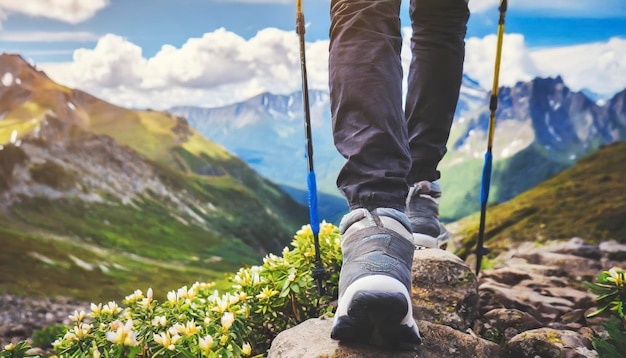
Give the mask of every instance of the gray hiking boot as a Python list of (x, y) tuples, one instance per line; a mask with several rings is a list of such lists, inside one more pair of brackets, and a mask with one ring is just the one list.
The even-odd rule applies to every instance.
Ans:
[(411, 298), (411, 269), (414, 251), (414, 246), (410, 231), (410, 224), (405, 214), (397, 210), (388, 208), (380, 208), (370, 212), (365, 209), (357, 209), (344, 216), (340, 224), (341, 243), (343, 254), (343, 261), (339, 282), (339, 301), (331, 334), (331, 338), (338, 340), (366, 343), (382, 346), (394, 347), (417, 344), (421, 342), (419, 331), (413, 317)]
[(421, 181), (410, 188), (406, 203), (407, 209), (406, 213), (411, 223), (414, 241), (416, 248), (420, 249), (425, 248), (438, 248), (446, 250), (449, 239), (449, 234), (439, 220), (439, 213), (438, 206), (442, 191), (438, 182)]

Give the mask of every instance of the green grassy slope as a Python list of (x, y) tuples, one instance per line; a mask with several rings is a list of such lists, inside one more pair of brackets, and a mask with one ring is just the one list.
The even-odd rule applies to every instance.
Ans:
[[(231, 272), (246, 264), (256, 263), (268, 251), (277, 252), (290, 241), (296, 229), (308, 222), (306, 208), (296, 203), (276, 185), (260, 177), (243, 162), (220, 146), (205, 139), (187, 125), (185, 120), (163, 112), (128, 110), (105, 102), (87, 94), (55, 83), (23, 61), (19, 56), (0, 55), (0, 68), (20, 79), (20, 84), (0, 88), (0, 146), (0, 257), (0, 291), (28, 295), (65, 295), (99, 301), (117, 297), (134, 289), (151, 287), (162, 292), (197, 280), (206, 281), (221, 280), (224, 272)], [(130, 195), (131, 202), (124, 202), (112, 193), (92, 191), (90, 182), (108, 180), (99, 178), (84, 180), (85, 173), (64, 170), (63, 159), (75, 169), (79, 161), (92, 162), (90, 155), (105, 149), (94, 161), (108, 169), (109, 185), (116, 187), (116, 170), (124, 170), (126, 164), (131, 168), (136, 164), (147, 165), (154, 170), (155, 180), (164, 185), (163, 189), (181, 201), (177, 203), (166, 201), (167, 196), (149, 191)], [(30, 174), (30, 181), (21, 181), (22, 191), (43, 192), (28, 186), (45, 186), (62, 195), (53, 199), (45, 195), (27, 196), (10, 192), (17, 179), (10, 177), (15, 167)], [(75, 189), (104, 198), (103, 202), (85, 201), (70, 193)], [(32, 159), (17, 147), (7, 144), (14, 135), (31, 149)], [(58, 155), (43, 161), (37, 150), (50, 150), (53, 145)], [(120, 158), (132, 162), (119, 163)], [(180, 209), (180, 202), (188, 209)]]
[[(550, 240), (580, 237), (592, 243), (597, 243), (612, 239), (626, 244), (626, 182), (625, 178), (626, 143), (617, 143), (605, 147), (582, 159), (573, 167), (547, 180), (507, 202), (497, 205), (493, 205), (488, 208), (485, 238), (486, 246), (498, 253), (504, 249), (512, 242), (528, 241), (541, 243)], [(478, 225), (479, 215), (475, 214), (462, 220), (458, 224), (459, 230), (456, 234), (462, 238), (462, 245), (456, 253), (464, 257), (474, 249), (478, 234)]]

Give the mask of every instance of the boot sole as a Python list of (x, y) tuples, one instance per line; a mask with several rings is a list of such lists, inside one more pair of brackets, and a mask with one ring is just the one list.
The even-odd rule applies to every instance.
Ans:
[(331, 338), (341, 341), (370, 344), (378, 346), (394, 348), (404, 348), (422, 343), (419, 332), (411, 317), (411, 326), (406, 324), (407, 313), (410, 311), (406, 297), (403, 293), (397, 292), (363, 291), (359, 291), (353, 295), (346, 315), (337, 317), (331, 333)]

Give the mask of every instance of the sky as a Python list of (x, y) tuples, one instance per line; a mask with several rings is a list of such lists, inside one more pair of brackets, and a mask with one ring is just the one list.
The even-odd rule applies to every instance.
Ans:
[[(241, 101), (263, 92), (286, 94), (301, 90), (298, 38), (295, 32), (295, 0), (0, 0), (0, 52), (17, 53), (61, 84), (82, 90), (120, 106), (140, 109), (147, 108), (163, 110), (180, 105), (215, 107)], [(626, 0), (510, 0), (506, 17), (500, 84), (508, 86), (537, 77), (553, 77), (560, 75), (572, 90), (588, 90), (605, 99), (626, 88)], [(477, 81), (486, 89), (492, 88), (499, 0), (469, 0), (471, 14), (466, 39), (465, 74)], [(328, 56), (329, 0), (302, 0), (306, 25), (306, 52), (309, 88), (328, 89)], [(410, 59), (408, 48), (409, 29), (408, 0), (404, 0), (400, 16), (404, 34), (403, 63), (407, 66)]]

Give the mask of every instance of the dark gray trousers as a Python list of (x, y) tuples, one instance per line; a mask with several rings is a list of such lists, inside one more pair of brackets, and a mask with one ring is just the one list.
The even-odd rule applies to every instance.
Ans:
[(459, 95), (465, 50), (464, 41), (469, 13), (466, 0), (410, 0), (410, 14), (412, 25), (411, 49), (412, 59), (408, 76), (408, 90), (404, 112), (402, 105), (402, 71), (400, 54), (402, 42), (399, 15), (401, 0), (331, 0), (331, 12), (329, 78), (334, 140), (338, 150), (347, 160), (337, 179), (338, 188), (346, 198), (351, 209), (389, 207), (404, 211), (409, 185), (422, 180), (439, 180), (438, 164), (444, 155), (452, 121)]

